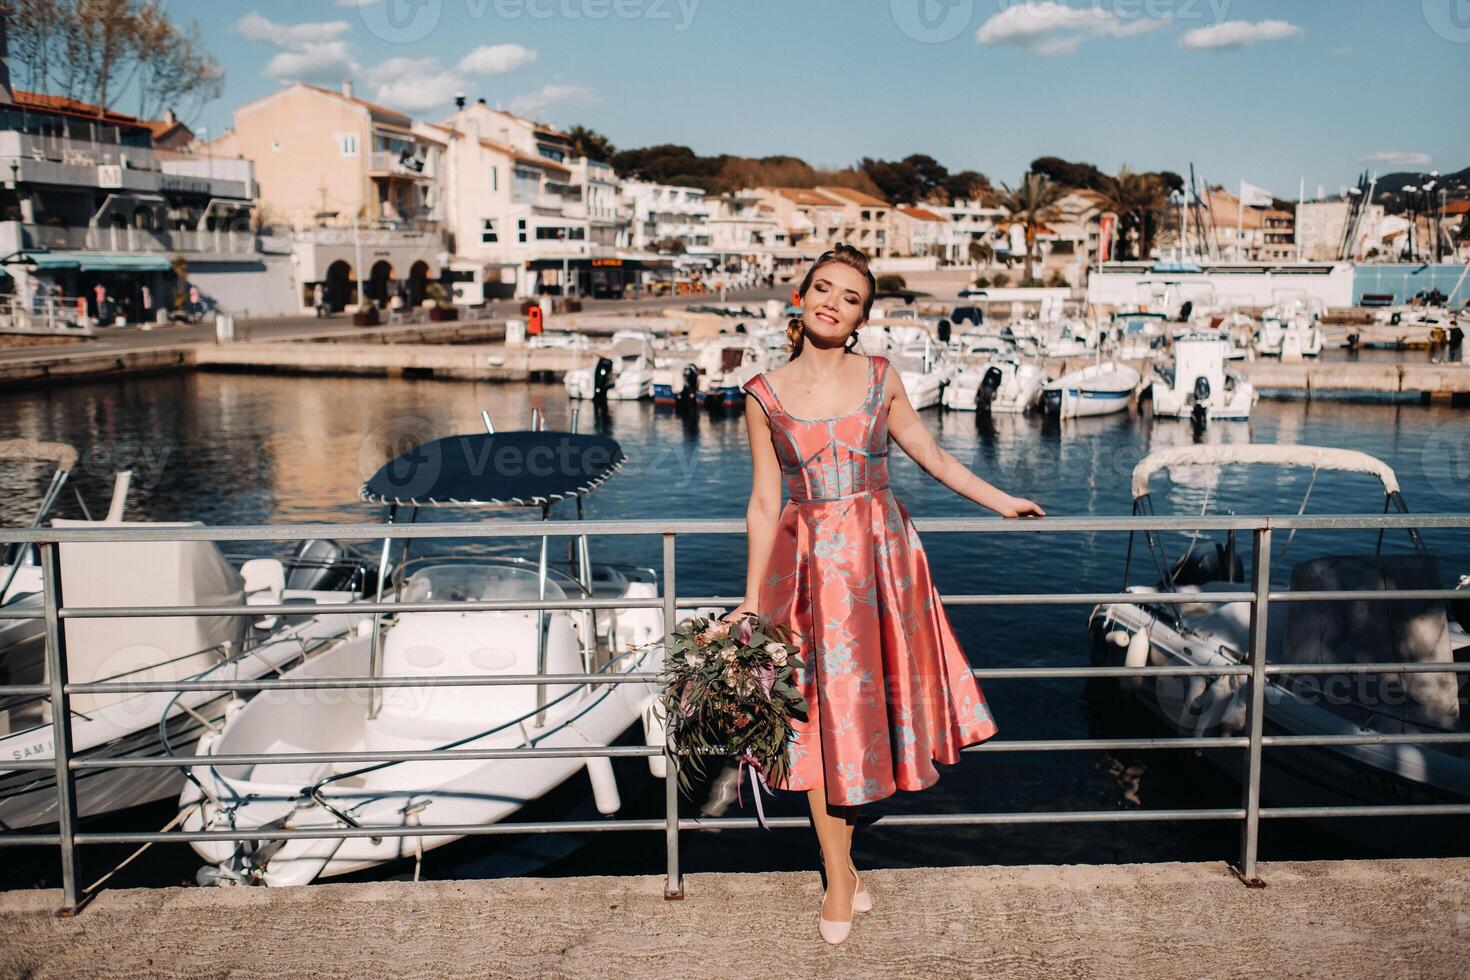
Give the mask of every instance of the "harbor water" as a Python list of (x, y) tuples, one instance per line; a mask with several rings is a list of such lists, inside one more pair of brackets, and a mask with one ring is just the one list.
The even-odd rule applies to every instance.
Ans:
[[(381, 520), (382, 509), (357, 500), (358, 486), (385, 460), (431, 438), (480, 430), (485, 409), (499, 430), (525, 427), (537, 407), (551, 428), (568, 428), (573, 407), (560, 384), (480, 384), (372, 378), (309, 378), (190, 372), (0, 393), (0, 436), (65, 441), (82, 453), (73, 481), (96, 516), (105, 508), (115, 470), (134, 471), (127, 516), (137, 520), (195, 520), (220, 525)], [(1239, 806), (1240, 788), (1189, 749), (1144, 752), (970, 753), (924, 794), (900, 794), (870, 808), (876, 814)], [(1190, 425), (1130, 413), (1051, 424), (1033, 416), (978, 417), (929, 409), (922, 418), (957, 459), (1005, 491), (1034, 498), (1054, 516), (1128, 515), (1130, 469), (1150, 451), (1194, 440)], [(602, 414), (583, 403), (577, 427), (616, 438), (628, 462), (585, 502), (590, 519), (743, 518), (751, 470), (741, 413), (679, 413), (650, 403), (614, 403)], [(1394, 467), (1411, 513), (1470, 511), (1470, 415), (1441, 403), (1261, 400), (1250, 423), (1215, 424), (1200, 438), (1213, 441), (1311, 444), (1367, 451)], [(854, 855), (861, 866), (1189, 861), (1234, 857), (1239, 829), (1229, 821), (859, 829)], [(996, 535), (925, 532), (922, 539), (942, 593), (1112, 591), (1123, 586), (1126, 533)], [(1154, 494), (1158, 513), (1295, 514), (1308, 493), (1307, 513), (1379, 513), (1382, 491), (1370, 476), (1270, 468), (1155, 477)], [(533, 871), (548, 875), (657, 873), (663, 866), (661, 834), (466, 839), (425, 856), (424, 878), (466, 878)], [(1066, 679), (984, 682), (1003, 740), (1165, 735), (1146, 715), (1120, 703), (1105, 684)], [(975, 667), (1087, 665), (1087, 606), (954, 607), (948, 612)], [(1262, 828), (1263, 860), (1467, 854), (1463, 821), (1405, 818), (1346, 834), (1348, 821), (1269, 820)], [(682, 836), (686, 871), (794, 870), (816, 866), (815, 839), (806, 831), (727, 831)], [(679, 595), (740, 595), (745, 569), (744, 535), (681, 537), (678, 554)], [(895, 451), (891, 478), (898, 499), (915, 518), (983, 514)], [(1278, 535), (1275, 584), (1284, 586), (1291, 566), (1312, 555), (1372, 550), (1375, 534), (1364, 531)], [(190, 882), (201, 860), (185, 845), (157, 846), (114, 878), (113, 887)], [(0, 470), (0, 523), (11, 527), (30, 521), (50, 474), (38, 464)], [(663, 788), (640, 759), (618, 761), (624, 817), (662, 816)], [(50, 886), (56, 882), (56, 849), (5, 850), (0, 888)], [(530, 820), (593, 814), (586, 779), (580, 775), (521, 816)], [(1470, 531), (1428, 531), (1447, 587), (1470, 570)], [(86, 822), (88, 829), (158, 830), (175, 814), (164, 801)], [(593, 560), (658, 565), (658, 540), (592, 539)], [(85, 885), (134, 849), (85, 848)], [(804, 815), (805, 796), (778, 793), (767, 814)], [(1136, 541), (1130, 584), (1152, 584), (1142, 546)], [(383, 879), (413, 874), (410, 861), (353, 876)], [(531, 537), (522, 544), (476, 546), (483, 552), (534, 554)], [(486, 515), (430, 510), (420, 520), (486, 519)], [(423, 542), (417, 553), (468, 550), (452, 542)], [(1166, 536), (1171, 557), (1191, 547), (1185, 534)], [(57, 513), (83, 515), (70, 494)], [(1389, 535), (1384, 547), (1403, 551), (1407, 537)], [(698, 812), (703, 798), (684, 801), (687, 815)], [(530, 522), (531, 513), (490, 517)]]

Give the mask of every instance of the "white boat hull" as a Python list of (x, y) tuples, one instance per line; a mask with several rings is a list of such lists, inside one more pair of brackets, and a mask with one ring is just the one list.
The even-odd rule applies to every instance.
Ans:
[[(396, 763), (322, 788), (322, 798), (361, 825), (486, 825), (503, 820), (587, 767), (586, 758), (540, 759)], [(335, 771), (328, 765), (285, 764), (251, 767), (195, 767), (194, 774), (216, 799), (234, 801), (224, 809), (187, 791), (182, 800), (186, 830), (264, 827), (289, 816), (292, 828), (341, 827), (346, 825), (330, 811), (302, 797), (302, 791)], [(455, 746), (459, 748), (576, 747), (612, 744), (634, 723), (657, 693), (651, 685), (639, 683), (549, 690), (545, 726), (535, 727), (533, 719)], [(365, 750), (366, 699), (344, 705), (342, 692), (322, 692), (321, 710), (307, 710), (299, 697), (246, 704), (223, 735), (200, 743), (201, 755), (243, 751), (231, 730), (276, 728), (293, 743), (278, 742), (273, 751)], [(306, 884), (317, 878), (345, 874), (430, 850), (459, 839), (459, 834), (427, 836), (286, 841), (268, 860), (260, 879), (268, 885)], [(348, 676), (368, 674), (369, 641), (361, 638), (313, 661), (291, 676)], [(234, 842), (195, 842), (194, 849), (210, 863), (228, 864), (237, 850)], [(431, 750), (445, 746), (444, 738), (398, 736), (394, 748)], [(629, 657), (622, 670), (656, 670), (645, 654)], [(384, 692), (412, 698), (425, 692), (395, 687)], [(372, 768), (363, 763), (338, 765), (337, 772)], [(413, 806), (428, 801), (420, 816)]]

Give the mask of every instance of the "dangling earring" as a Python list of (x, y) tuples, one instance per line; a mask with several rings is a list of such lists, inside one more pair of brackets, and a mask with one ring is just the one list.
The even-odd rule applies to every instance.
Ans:
[(845, 345), (845, 351), (850, 352), (855, 349), (859, 341), (858, 330), (854, 329)]

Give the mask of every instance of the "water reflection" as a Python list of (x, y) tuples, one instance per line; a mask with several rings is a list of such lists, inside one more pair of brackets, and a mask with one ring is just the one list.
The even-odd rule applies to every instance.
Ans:
[[(629, 462), (585, 502), (587, 518), (744, 518), (750, 473), (744, 421), (738, 412), (680, 412), (643, 403), (614, 402), (601, 409), (569, 403), (560, 384), (509, 385), (380, 379), (307, 378), (191, 373), (13, 392), (0, 397), (0, 436), (69, 441), (83, 454), (74, 483), (96, 510), (105, 504), (116, 468), (135, 469), (129, 517), (239, 524), (382, 520), (382, 510), (357, 499), (359, 485), (389, 458), (431, 438), (482, 430), (481, 411), (488, 411), (497, 429), (523, 428), (536, 408), (551, 428), (568, 428), (576, 406), (579, 428), (619, 439)], [(1126, 414), (1049, 423), (1032, 416), (923, 413), (943, 445), (981, 476), (1010, 492), (1034, 498), (1053, 515), (1126, 515), (1131, 511), (1130, 474), (1149, 450), (1194, 442), (1297, 442), (1364, 450), (1395, 467), (1411, 512), (1470, 511), (1470, 420), (1447, 406), (1262, 400), (1249, 423), (1214, 423), (1197, 436), (1188, 423)], [(1179, 805), (1193, 798), (1191, 752), (1158, 753), (970, 754), (931, 793), (892, 800), (887, 812), (1013, 810), (1072, 805), (1088, 808)], [(932, 533), (923, 538), (942, 592), (1109, 591), (1122, 584), (1125, 534), (1016, 535)], [(1077, 826), (1064, 832), (893, 833), (869, 837), (870, 858), (892, 843), (918, 862), (1095, 859), (1115, 845), (1120, 859), (1143, 860), (1229, 853), (1234, 828), (1183, 824), (1134, 829)], [(976, 666), (1087, 664), (1086, 607), (969, 607), (949, 613)], [(1173, 486), (1154, 478), (1159, 512), (1196, 514), (1207, 505), (1239, 513), (1294, 513), (1314, 474), (1305, 469), (1176, 473)], [(1073, 680), (989, 683), (987, 691), (1006, 739), (1083, 737), (1098, 728), (1092, 692)], [(738, 595), (744, 584), (744, 536), (695, 535), (679, 541), (680, 593)], [(914, 517), (991, 516), (949, 491), (896, 451), (890, 469), (895, 492)], [(1317, 474), (1310, 513), (1379, 512), (1382, 502), (1371, 477)], [(23, 464), (0, 469), (0, 520), (10, 526), (29, 521), (46, 483), (45, 467)], [(599, 558), (659, 565), (658, 540), (603, 537), (591, 542)], [(1425, 538), (1441, 555), (1447, 575), (1470, 571), (1470, 532), (1432, 531)], [(718, 867), (731, 835), (689, 835), (688, 867)], [(1342, 538), (1303, 531), (1292, 544), (1292, 561), (1350, 547)], [(660, 851), (640, 845), (606, 865), (584, 859), (582, 867), (648, 871)], [(628, 811), (659, 812), (662, 787), (652, 786)], [(420, 520), (480, 520), (502, 516), (431, 510)], [(480, 549), (531, 555), (531, 543), (505, 542)], [(453, 542), (423, 542), (416, 553), (467, 547)], [(1125, 715), (1120, 732), (1136, 736), (1142, 720)], [(58, 514), (82, 516), (77, 500), (68, 498)], [(779, 812), (801, 813), (800, 801), (775, 804)], [(1188, 538), (1168, 537), (1172, 554)], [(1267, 841), (1293, 839), (1275, 828)]]

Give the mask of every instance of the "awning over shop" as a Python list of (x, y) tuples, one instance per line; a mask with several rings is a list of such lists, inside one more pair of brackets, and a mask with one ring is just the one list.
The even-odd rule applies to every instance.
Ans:
[(166, 256), (147, 253), (130, 253), (75, 251), (35, 251), (15, 254), (6, 262), (30, 265), (43, 270), (78, 269), (85, 271), (119, 271), (162, 272), (170, 270), (171, 264)]
[(541, 258), (526, 260), (525, 267), (532, 271), (559, 270), (566, 268), (576, 270), (597, 269), (637, 271), (668, 271), (674, 267), (674, 259), (603, 257), (570, 257), (566, 258)]

